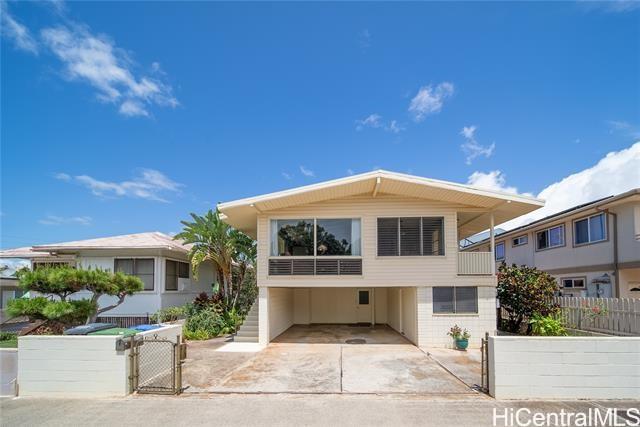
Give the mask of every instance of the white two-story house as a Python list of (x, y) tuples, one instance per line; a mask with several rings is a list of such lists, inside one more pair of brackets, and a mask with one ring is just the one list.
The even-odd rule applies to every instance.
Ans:
[(355, 176), (220, 204), (219, 208), (228, 223), (258, 240), (257, 278), (259, 289), (259, 342), (264, 346), (293, 325), (330, 324), (386, 324), (420, 347), (447, 347), (453, 345), (447, 331), (455, 324), (468, 329), (472, 336), (470, 345), (477, 347), (484, 332), (494, 332), (496, 325), (496, 275), (491, 252), (463, 253), (457, 249), (461, 239), (544, 206), (541, 200), (381, 170)]
[[(546, 217), (501, 234), (495, 238), (495, 263), (526, 265), (546, 271), (557, 279), (562, 296), (640, 298), (640, 189), (635, 189), (627, 192), (586, 203)], [(486, 239), (464, 247), (465, 252), (490, 251), (490, 241)]]

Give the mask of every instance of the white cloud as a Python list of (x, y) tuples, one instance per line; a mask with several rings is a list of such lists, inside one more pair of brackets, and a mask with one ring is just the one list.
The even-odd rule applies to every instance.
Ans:
[(640, 8), (640, 3), (636, 0), (607, 0), (603, 1), (587, 0), (579, 0), (578, 4), (582, 6), (585, 11), (597, 11), (599, 10), (610, 13), (624, 13), (633, 11)]
[(615, 152), (608, 153), (605, 157), (599, 160), (594, 166), (568, 176), (559, 181), (548, 186), (536, 196), (546, 201), (545, 207), (524, 216), (508, 222), (501, 226), (506, 229), (511, 229), (516, 227), (578, 205), (609, 196), (622, 193), (640, 187), (640, 141), (638, 141), (628, 148)]
[(349, 168), (348, 170), (347, 168), (347, 174), (349, 175), (353, 175), (355, 174), (354, 170), (353, 170)]
[(92, 224), (92, 218), (89, 216), (63, 217), (58, 216), (54, 215), (47, 215), (46, 217), (38, 221), (40, 224), (57, 226), (60, 225), (80, 225), (87, 226)]
[(175, 107), (180, 104), (173, 95), (171, 86), (155, 78), (135, 74), (133, 64), (125, 52), (104, 35), (94, 35), (85, 26), (74, 24), (69, 27), (63, 26), (42, 29), (41, 34), (44, 44), (64, 63), (66, 76), (71, 80), (78, 80), (87, 82), (98, 91), (97, 97), (102, 101), (111, 103), (119, 104), (119, 112), (126, 116), (150, 116), (149, 107), (154, 105), (161, 106)]
[(474, 159), (480, 156), (483, 156), (487, 158), (491, 157), (495, 149), (495, 142), (488, 146), (484, 146), (477, 142), (475, 135), (477, 128), (476, 126), (464, 126), (460, 133), (466, 140), (461, 146), (461, 148), (466, 155), (465, 161), (467, 165), (470, 165)]
[(121, 182), (103, 181), (99, 180), (87, 175), (79, 175), (71, 177), (70, 175), (63, 173), (56, 174), (56, 178), (65, 181), (72, 181), (81, 185), (89, 189), (94, 195), (102, 197), (127, 197), (144, 199), (162, 202), (169, 202), (162, 195), (166, 193), (178, 193), (183, 185), (175, 182), (157, 170), (149, 169), (141, 169), (139, 175), (130, 180)]
[(624, 121), (613, 120), (609, 120), (607, 123), (609, 127), (609, 133), (612, 134), (616, 133), (620, 133), (635, 140), (636, 139), (640, 138), (640, 130), (635, 126), (628, 122)]
[(452, 96), (454, 92), (454, 85), (449, 82), (443, 82), (434, 87), (431, 85), (421, 87), (415, 97), (411, 100), (408, 111), (412, 114), (415, 121), (418, 122), (425, 120), (426, 116), (440, 112), (446, 99)]
[(72, 178), (69, 174), (63, 173), (56, 173), (55, 175), (54, 173), (54, 178), (59, 179), (57, 180), (67, 181), (67, 182), (71, 180)]
[(19, 22), (9, 13), (7, 3), (1, 0), (0, 5), (1, 27), (2, 36), (6, 37), (12, 40), (16, 48), (35, 54), (38, 54), (38, 44), (31, 34), (27, 27)]
[(367, 30), (369, 29), (364, 29), (358, 33), (358, 43), (363, 50), (364, 50), (368, 49), (371, 45), (371, 33)]
[(292, 179), (292, 175), (288, 173), (284, 172), (282, 172), (282, 176), (287, 180), (291, 180)]
[(487, 173), (477, 171), (472, 173), (468, 178), (467, 184), (477, 187), (497, 191), (513, 194), (519, 194), (517, 187), (507, 186), (506, 183), (506, 175), (499, 170), (494, 170)]
[(378, 128), (382, 126), (381, 120), (382, 116), (374, 113), (361, 120), (356, 120), (356, 130), (360, 131), (367, 127), (374, 128)]
[(314, 177), (315, 175), (315, 173), (311, 170), (307, 169), (306, 167), (301, 165), (299, 168), (301, 173), (305, 176), (310, 177)]
[(380, 128), (388, 132), (394, 133), (398, 133), (405, 130), (396, 120), (392, 120), (387, 124), (383, 123), (381, 115), (374, 113), (361, 120), (356, 120), (356, 131), (362, 131), (365, 127), (377, 129)]

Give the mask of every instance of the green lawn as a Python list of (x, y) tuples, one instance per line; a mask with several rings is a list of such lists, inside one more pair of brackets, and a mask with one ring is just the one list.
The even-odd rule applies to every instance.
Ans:
[(0, 341), (0, 348), (17, 348), (18, 344), (17, 338), (12, 340), (4, 340)]

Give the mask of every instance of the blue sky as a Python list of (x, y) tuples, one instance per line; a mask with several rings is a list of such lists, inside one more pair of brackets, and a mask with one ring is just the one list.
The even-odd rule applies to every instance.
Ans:
[(2, 2), (1, 103), (2, 248), (146, 231), (176, 232), (190, 212), (202, 213), (216, 203), (382, 168), (429, 177), (549, 197), (551, 209), (640, 186), (640, 112), (640, 10), (634, 2), (483, 3), (360, 3), (58, 2)]

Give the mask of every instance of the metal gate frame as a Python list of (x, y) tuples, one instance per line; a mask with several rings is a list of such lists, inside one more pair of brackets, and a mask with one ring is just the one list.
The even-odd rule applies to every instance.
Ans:
[(481, 341), (481, 370), (482, 368), (481, 377), (481, 388), (484, 393), (489, 393), (489, 334), (487, 331), (484, 338)]
[[(129, 358), (130, 363), (129, 390), (131, 393), (136, 392), (142, 394), (152, 394), (175, 395), (179, 394), (184, 390), (182, 386), (182, 367), (183, 361), (186, 357), (186, 343), (182, 343), (181, 336), (177, 337), (177, 343), (154, 335), (153, 337), (136, 338), (132, 336), (128, 345), (130, 349)], [(165, 343), (172, 348), (169, 355), (171, 359), (171, 387), (157, 387), (142, 385), (139, 384), (140, 374), (140, 352), (144, 345), (150, 345), (153, 343)]]

